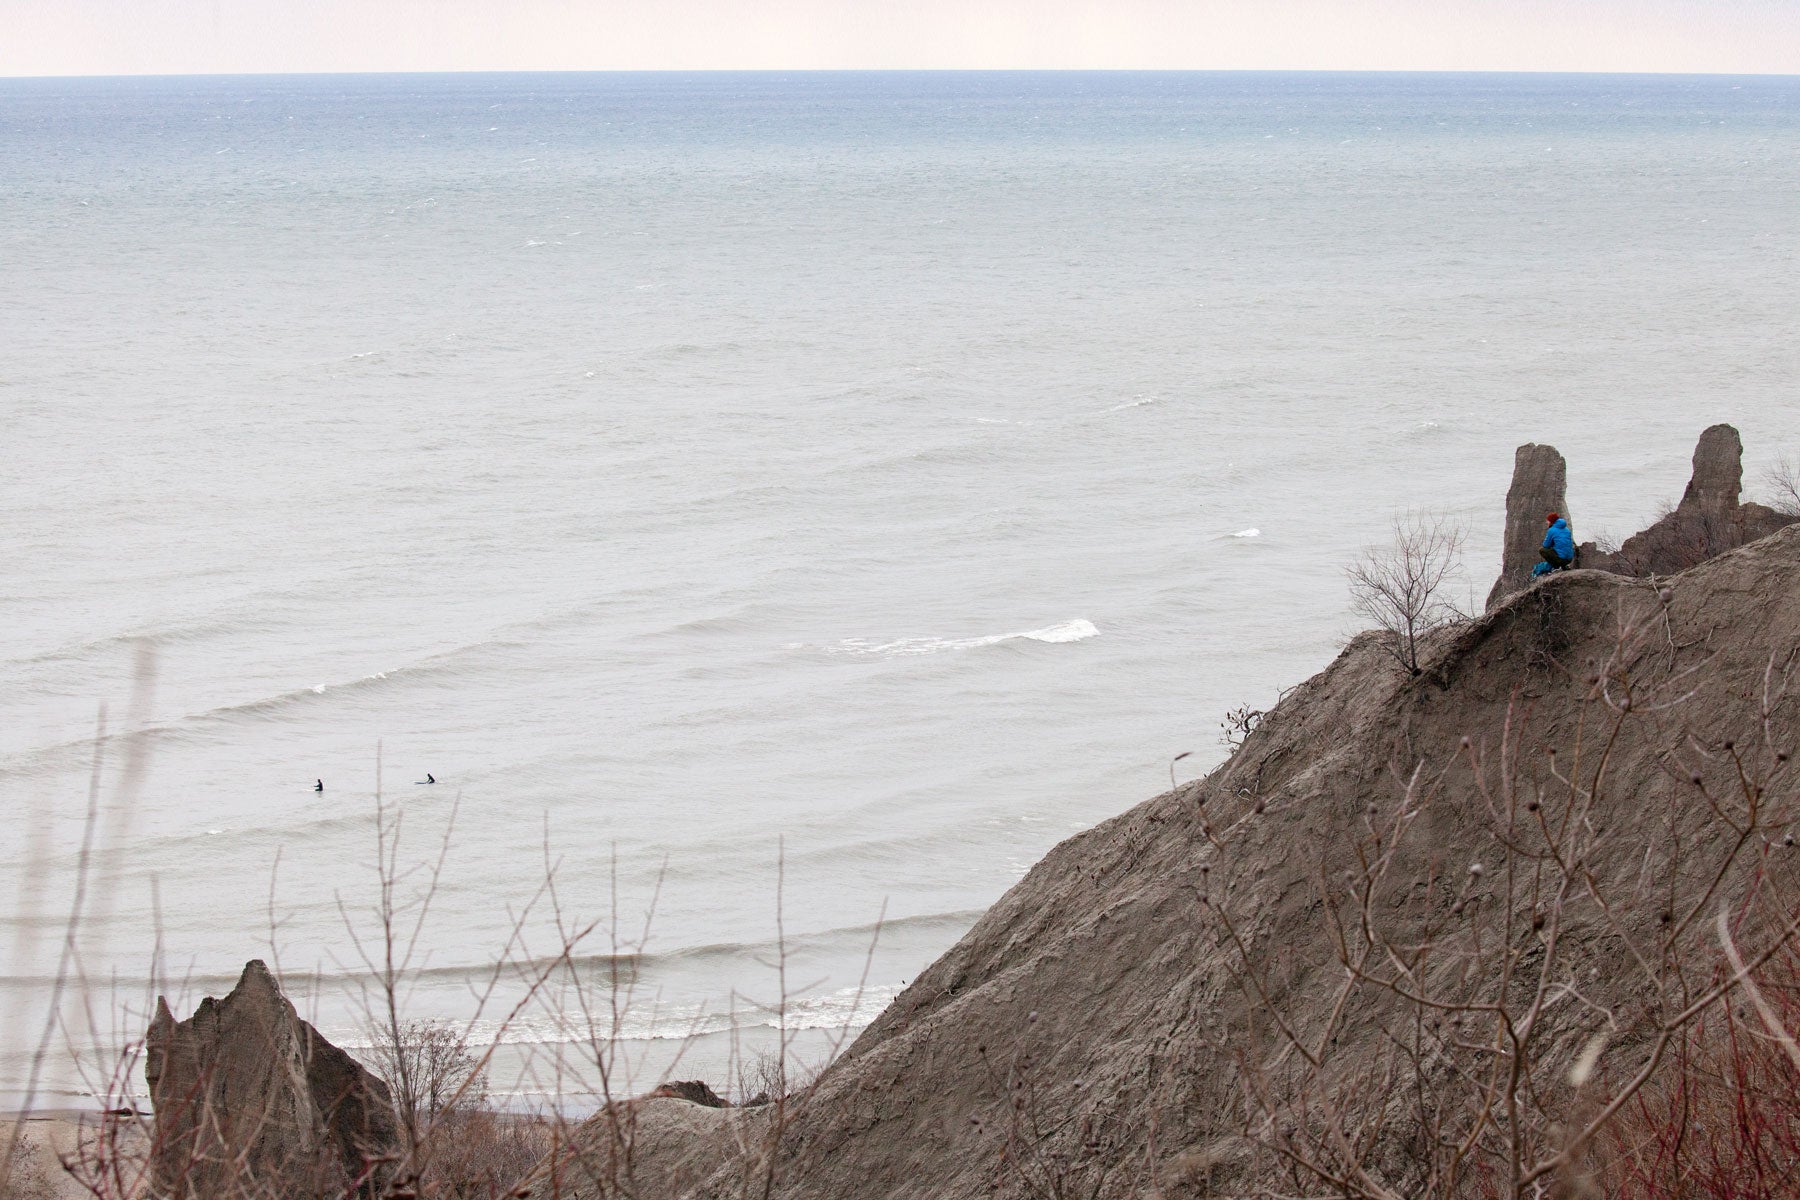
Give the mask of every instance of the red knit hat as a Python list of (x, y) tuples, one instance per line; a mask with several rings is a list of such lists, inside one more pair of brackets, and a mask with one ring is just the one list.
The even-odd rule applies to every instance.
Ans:
[(1547, 523), (1553, 523), (1558, 519), (1559, 515), (1556, 511), (1552, 511), (1547, 514), (1546, 519)]

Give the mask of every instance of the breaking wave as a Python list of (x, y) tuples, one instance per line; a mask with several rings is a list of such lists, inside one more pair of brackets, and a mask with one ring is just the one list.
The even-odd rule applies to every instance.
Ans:
[(854, 657), (893, 658), (936, 654), (941, 652), (974, 649), (1022, 640), (1051, 644), (1073, 643), (1099, 636), (1100, 632), (1092, 622), (1085, 619), (1076, 619), (1033, 630), (967, 638), (916, 637), (885, 641), (866, 639), (846, 639), (826, 648), (830, 654)]
[[(613, 1026), (609, 1021), (590, 1024), (580, 1011), (526, 1014), (511, 1020), (475, 1020), (465, 1028), (470, 1045), (544, 1045), (683, 1040), (760, 1027), (800, 1030), (860, 1029), (870, 1024), (903, 989), (898, 985), (846, 987), (818, 996), (790, 998), (785, 1005), (766, 1004), (740, 995), (721, 1008), (698, 1004), (659, 1005), (648, 1001), (626, 1008)], [(343, 1049), (368, 1050), (373, 1044), (365, 1028), (346, 1027), (326, 1031), (326, 1036)]]

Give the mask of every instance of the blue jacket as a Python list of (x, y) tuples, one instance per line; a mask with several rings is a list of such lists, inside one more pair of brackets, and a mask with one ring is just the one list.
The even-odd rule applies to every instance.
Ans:
[(1574, 555), (1574, 544), (1571, 531), (1566, 519), (1560, 517), (1548, 527), (1541, 546), (1551, 548), (1557, 556), (1566, 561), (1572, 562)]

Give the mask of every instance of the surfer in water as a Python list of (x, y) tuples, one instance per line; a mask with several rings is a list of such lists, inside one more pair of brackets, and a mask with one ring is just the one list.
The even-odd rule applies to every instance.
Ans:
[(323, 792), (324, 789), (322, 779), (317, 779), (313, 790), (316, 792)]
[(423, 780), (415, 781), (415, 785), (428, 785), (436, 783), (434, 775), (428, 772), (426, 776)]

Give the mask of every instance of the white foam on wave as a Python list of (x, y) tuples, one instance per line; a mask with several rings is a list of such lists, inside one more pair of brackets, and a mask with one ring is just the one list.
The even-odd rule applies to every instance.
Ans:
[(349, 684), (336, 684), (322, 683), (311, 686), (310, 691), (314, 694), (323, 694), (335, 686), (339, 687), (350, 686), (359, 683), (366, 683), (378, 680), (384, 680), (388, 678), (388, 672), (381, 671), (360, 677)]
[(1099, 635), (1099, 631), (1093, 623), (1084, 619), (1077, 619), (1042, 629), (1009, 636), (1050, 643), (1067, 643), (1081, 641)]
[(1234, 538), (1242, 538), (1244, 539), (1257, 538), (1261, 536), (1261, 532), (1259, 528), (1252, 527), (1234, 533), (1230, 536)]
[[(596, 1032), (579, 1012), (531, 1013), (509, 1021), (476, 1020), (467, 1027), (467, 1040), (473, 1046), (583, 1044), (591, 1041), (612, 1042), (683, 1040), (758, 1027), (857, 1031), (871, 1023), (902, 989), (899, 985), (877, 986), (848, 987), (822, 995), (789, 999), (785, 1006), (767, 1005), (739, 996), (733, 1009), (698, 1004), (664, 1005), (642, 1003), (626, 1011), (616, 1029)], [(368, 1030), (348, 1027), (334, 1031), (333, 1043), (350, 1050), (370, 1049)]]
[(889, 658), (935, 654), (940, 652), (980, 648), (1017, 640), (1027, 640), (1051, 644), (1063, 644), (1077, 642), (1098, 636), (1100, 632), (1092, 622), (1085, 619), (1077, 619), (1033, 630), (968, 638), (913, 637), (881, 642), (870, 639), (847, 639), (827, 648), (829, 653), (852, 656)]
[(1161, 397), (1153, 396), (1141, 396), (1105, 409), (1102, 413), (1112, 413), (1156, 403)]

